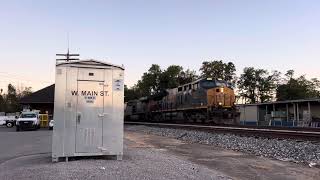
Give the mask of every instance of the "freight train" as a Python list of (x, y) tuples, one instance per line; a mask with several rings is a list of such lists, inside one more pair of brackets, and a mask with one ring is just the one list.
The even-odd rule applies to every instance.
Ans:
[(190, 83), (182, 85), (176, 88), (166, 90), (157, 94), (148, 97), (144, 97), (137, 100), (133, 100), (126, 103), (125, 114), (125, 121), (165, 122), (179, 122), (177, 121), (222, 124), (236, 124), (238, 113), (235, 106), (235, 94), (231, 84), (225, 81), (217, 80), (210, 78), (203, 78)]

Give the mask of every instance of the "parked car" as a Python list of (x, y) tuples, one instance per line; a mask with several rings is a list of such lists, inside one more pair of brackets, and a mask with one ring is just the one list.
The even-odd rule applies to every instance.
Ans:
[(16, 120), (6, 120), (5, 123), (8, 128), (12, 128), (16, 123)]
[(40, 128), (40, 124), (39, 113), (35, 112), (22, 112), (20, 116), (16, 121), (16, 131), (24, 130), (29, 129), (31, 129), (36, 130)]
[(15, 125), (16, 121), (17, 117), (18, 119), (18, 114), (20, 113), (8, 113), (0, 112), (0, 125), (5, 125), (9, 128), (11, 128)]
[(4, 123), (8, 128), (12, 128), (14, 126), (16, 122), (17, 116), (13, 115), (8, 115), (6, 116), (1, 116), (1, 120), (2, 118), (3, 120), (5, 123)]
[(6, 123), (5, 116), (0, 116), (0, 125), (6, 125)]

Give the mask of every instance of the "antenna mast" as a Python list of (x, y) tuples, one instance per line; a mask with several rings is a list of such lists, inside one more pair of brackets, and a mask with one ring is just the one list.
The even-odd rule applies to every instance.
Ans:
[(66, 62), (79, 60), (79, 54), (70, 54), (69, 51), (69, 32), (67, 35), (67, 40), (68, 46), (67, 53), (65, 54), (56, 54), (56, 56), (63, 56), (66, 58), (56, 59), (57, 63), (59, 61), (64, 61)]
[(63, 56), (66, 58), (56, 59), (57, 63), (59, 61), (66, 61), (66, 62), (79, 60), (79, 54), (70, 54), (69, 52), (69, 48), (66, 54), (56, 54), (56, 56)]

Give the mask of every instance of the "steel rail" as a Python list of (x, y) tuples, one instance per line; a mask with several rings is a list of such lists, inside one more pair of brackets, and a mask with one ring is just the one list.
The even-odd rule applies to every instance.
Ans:
[(198, 130), (206, 131), (211, 133), (216, 132), (240, 134), (244, 134), (248, 136), (268, 137), (273, 138), (297, 139), (313, 141), (320, 141), (320, 132), (316, 131), (305, 131), (299, 130), (277, 129), (266, 129), (258, 128), (236, 127), (230, 127), (218, 126), (198, 125), (182, 124), (162, 123), (158, 123), (138, 122), (125, 122), (125, 124), (138, 125), (154, 126), (158, 127), (179, 128)]

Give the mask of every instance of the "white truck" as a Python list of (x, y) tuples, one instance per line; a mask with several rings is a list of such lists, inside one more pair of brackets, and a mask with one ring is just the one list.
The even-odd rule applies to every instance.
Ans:
[(16, 121), (16, 131), (31, 129), (36, 130), (40, 128), (40, 124), (39, 113), (37, 112), (22, 112), (19, 117)]
[(5, 115), (0, 115), (0, 125), (5, 125), (9, 128), (11, 128), (15, 125), (16, 117), (15, 115), (7, 115), (3, 116)]

